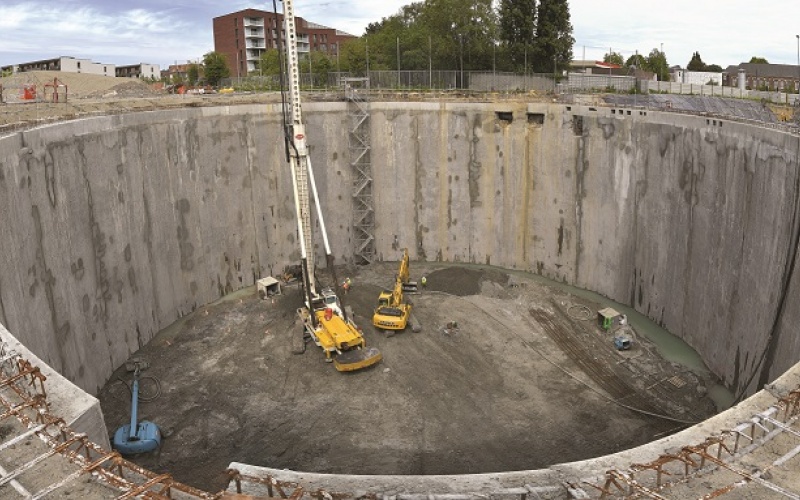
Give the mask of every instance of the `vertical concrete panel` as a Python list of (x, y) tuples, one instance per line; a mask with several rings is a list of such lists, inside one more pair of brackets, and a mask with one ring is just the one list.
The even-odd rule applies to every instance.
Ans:
[(631, 241), (631, 226), (629, 214), (634, 213), (629, 206), (636, 185), (632, 180), (634, 170), (629, 121), (621, 115), (607, 116), (610, 110), (601, 108), (602, 116), (597, 116), (598, 111), (591, 111), (583, 116), (584, 149), (583, 170), (576, 171), (576, 189), (581, 217), (578, 227), (579, 260), (576, 272), (578, 286), (593, 287), (602, 294), (615, 297), (620, 293), (617, 277), (624, 250)]
[[(69, 273), (71, 260), (71, 222), (68, 201), (73, 194), (80, 197), (82, 189), (76, 194), (69, 191), (75, 183), (73, 164), (81, 165), (80, 153), (68, 150), (64, 137), (47, 137), (41, 130), (24, 134), (24, 140), (30, 152), (19, 165), (23, 174), (17, 200), (20, 218), (13, 221), (15, 232), (11, 240), (21, 249), (11, 269), (21, 274), (22, 294), (11, 299), (22, 307), (17, 310), (21, 325), (12, 320), (21, 330), (21, 338), (33, 340), (34, 348), (48, 354), (45, 358), (52, 367), (78, 383), (85, 382), (88, 375), (84, 362), (72, 362), (85, 354), (88, 345), (87, 332), (79, 327), (81, 320), (72, 316), (78, 304), (73, 294), (71, 277)], [(80, 126), (75, 130), (80, 134)]]
[[(22, 280), (25, 273), (16, 267), (21, 262), (19, 253), (24, 250), (18, 245), (18, 225), (5, 222), (0, 225), (0, 269), (5, 270), (0, 275), (0, 322), (12, 329), (23, 330), (27, 325), (27, 318), (24, 318), (23, 310), (14, 298), (24, 294)], [(22, 212), (24, 206), (20, 204), (19, 194), (27, 178), (21, 165), (21, 157), (29, 155), (29, 150), (25, 145), (22, 132), (0, 139), (0, 215), (3, 221), (22, 221)], [(36, 348), (40, 347), (40, 342), (35, 342), (30, 336), (26, 339)]]
[(544, 122), (540, 131), (534, 132), (541, 137), (537, 142), (538, 149), (532, 151), (533, 167), (531, 221), (531, 236), (535, 244), (533, 253), (528, 259), (528, 267), (538, 274), (561, 281), (573, 282), (575, 278), (576, 262), (579, 242), (578, 223), (578, 188), (582, 178), (578, 175), (583, 167), (583, 140), (581, 135), (575, 133), (573, 114), (560, 106), (530, 105), (529, 111), (544, 114)]
[(652, 317), (669, 329), (668, 324), (678, 329), (683, 323), (682, 312), (686, 302), (685, 278), (690, 237), (689, 210), (678, 189), (679, 181), (675, 169), (671, 167), (676, 161), (675, 139), (677, 132), (670, 128), (663, 130), (660, 125), (652, 125), (649, 120), (641, 120), (636, 126), (632, 144), (637, 149), (636, 190), (632, 207), (634, 226), (628, 245), (632, 250), (633, 257), (621, 271), (618, 279), (628, 287), (619, 297), (624, 297), (625, 302), (641, 310), (645, 303), (645, 294), (654, 299), (655, 305), (650, 306)]
[[(309, 137), (310, 155), (315, 175), (328, 236), (336, 264), (353, 263), (354, 245), (352, 239), (353, 211), (353, 173), (350, 166), (349, 141), (348, 132), (350, 126), (344, 103), (319, 103), (306, 108), (307, 132)], [(325, 268), (325, 249), (321, 236), (315, 246), (319, 269)], [(289, 173), (288, 164), (283, 167)], [(314, 220), (318, 220), (314, 211)], [(320, 227), (316, 221), (315, 227)]]

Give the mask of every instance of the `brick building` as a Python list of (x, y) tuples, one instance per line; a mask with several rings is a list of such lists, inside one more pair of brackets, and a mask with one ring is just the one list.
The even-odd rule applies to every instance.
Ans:
[[(214, 50), (225, 55), (232, 76), (243, 76), (256, 69), (261, 56), (266, 50), (278, 47), (278, 33), (282, 35), (282, 43), (285, 43), (285, 33), (282, 14), (254, 9), (247, 9), (213, 18)], [(332, 28), (309, 22), (298, 16), (295, 20), (298, 33), (297, 39), (298, 53), (303, 54), (315, 50), (322, 51), (331, 56), (336, 56), (340, 43), (356, 37)]]
[[(160, 71), (162, 79), (173, 82), (177, 80), (186, 81), (188, 78), (189, 69), (192, 63), (185, 64), (172, 64), (168, 66), (168, 69)], [(202, 66), (196, 63), (198, 67), (198, 71), (202, 73)]]
[(754, 90), (786, 91), (797, 92), (800, 75), (800, 69), (797, 65), (775, 64), (742, 63), (735, 66), (728, 66), (723, 75), (723, 84), (727, 86), (736, 87), (740, 84), (739, 79), (740, 75), (744, 75), (746, 88)]

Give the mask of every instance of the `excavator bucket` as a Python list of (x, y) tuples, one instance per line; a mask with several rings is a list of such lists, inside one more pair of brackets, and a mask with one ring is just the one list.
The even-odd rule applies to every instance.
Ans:
[(381, 353), (376, 347), (369, 347), (367, 348), (350, 350), (338, 355), (334, 359), (334, 365), (337, 370), (341, 372), (355, 371), (369, 367), (379, 362), (383, 358)]

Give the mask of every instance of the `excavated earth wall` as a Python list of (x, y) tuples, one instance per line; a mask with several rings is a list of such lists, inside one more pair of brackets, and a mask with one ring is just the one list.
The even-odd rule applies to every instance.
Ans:
[[(371, 127), (377, 250), (379, 256), (408, 246), (412, 259), (480, 263), (532, 271), (628, 303), (692, 345), (733, 391), (752, 393), (800, 360), (800, 338), (793, 329), (800, 318), (800, 279), (795, 268), (800, 210), (800, 137), (772, 128), (706, 117), (633, 109), (538, 103), (449, 103), (371, 103)], [(284, 155), (279, 105), (243, 105), (147, 112), (70, 121), (0, 136), (0, 320), (24, 345), (75, 384), (93, 395), (127, 357), (177, 318), (263, 276), (278, 273), (299, 259), (290, 174)], [(313, 162), (337, 263), (352, 262), (353, 174), (349, 163), (347, 103), (311, 103), (305, 106)]]

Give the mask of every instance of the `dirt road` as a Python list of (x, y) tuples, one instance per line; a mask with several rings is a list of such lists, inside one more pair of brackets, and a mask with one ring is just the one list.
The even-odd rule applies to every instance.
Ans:
[[(428, 287), (411, 298), (423, 331), (387, 335), (371, 327), (371, 313), (382, 285), (391, 284), (397, 264), (385, 263), (338, 273), (352, 277), (355, 285), (344, 298), (353, 308), (369, 345), (379, 347), (385, 359), (371, 369), (349, 374), (338, 373), (313, 343), (302, 355), (291, 355), (291, 335), (301, 298), (296, 287), (286, 287), (283, 294), (262, 302), (251, 289), (204, 308), (162, 333), (136, 355), (152, 364), (145, 374), (160, 380), (160, 397), (139, 406), (142, 417), (156, 422), (167, 436), (159, 453), (134, 460), (158, 472), (169, 472), (180, 481), (214, 492), (224, 487), (224, 471), (230, 461), (317, 472), (372, 474), (447, 474), (529, 469), (602, 455), (641, 444), (682, 425), (674, 421), (650, 417), (610, 402), (612, 398), (634, 407), (688, 421), (701, 419), (714, 411), (712, 402), (698, 396), (697, 387), (710, 382), (656, 357), (646, 340), (638, 339), (632, 350), (620, 355), (592, 321), (576, 320), (573, 305), (600, 307), (515, 274), (512, 280), (503, 270), (485, 267), (449, 267), (412, 263), (412, 276), (428, 275)], [(116, 377), (131, 380), (122, 368), (99, 395), (110, 434), (128, 418), (130, 392)], [(143, 381), (144, 396), (156, 394), (153, 378)], [(685, 384), (661, 383), (672, 376)], [(561, 351), (569, 337), (579, 340)], [(455, 321), (459, 328), (446, 330), (445, 324)]]

